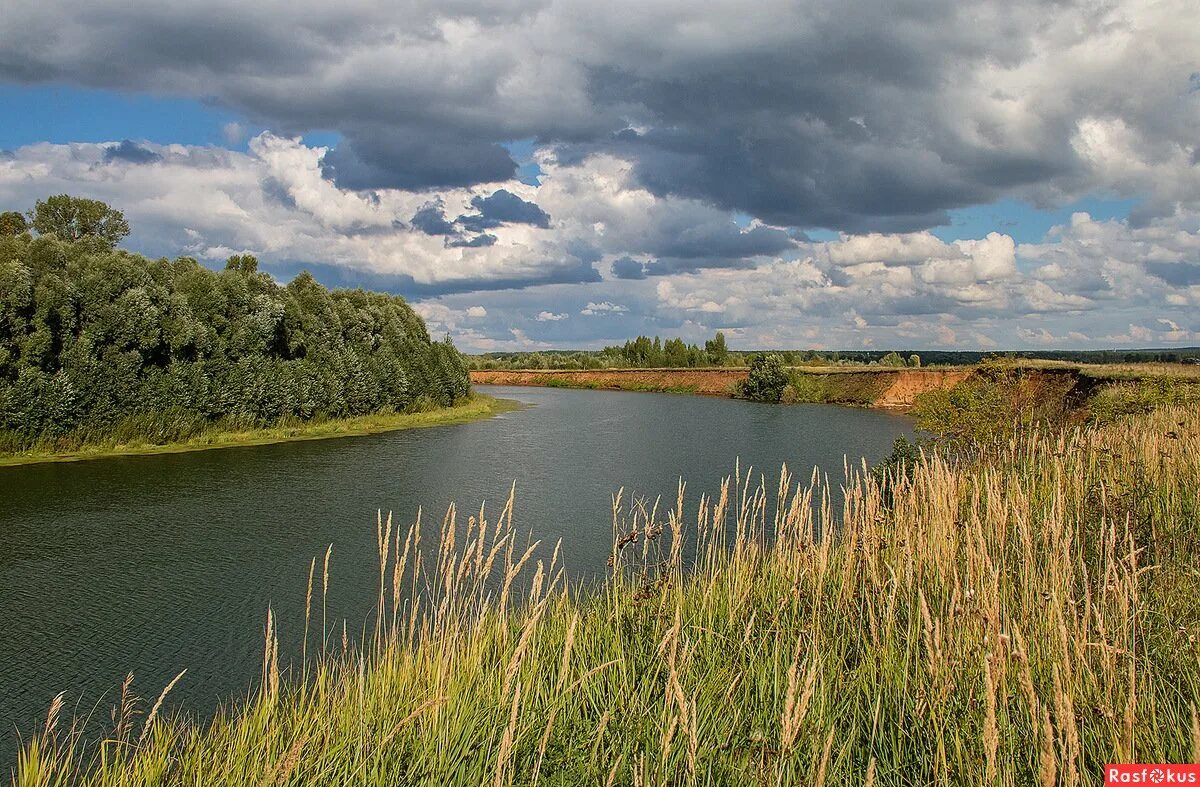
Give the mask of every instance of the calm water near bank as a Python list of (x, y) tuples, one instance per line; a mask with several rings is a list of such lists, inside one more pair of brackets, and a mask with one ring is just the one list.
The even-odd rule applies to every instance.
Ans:
[(371, 611), (377, 580), (375, 517), (379, 507), (407, 525), (421, 506), (439, 522), (447, 504), (457, 500), (463, 518), (484, 500), (495, 515), (515, 479), (517, 486), (516, 524), (549, 543), (562, 538), (570, 576), (579, 580), (603, 571), (610, 544), (611, 494), (624, 485), (628, 493), (673, 500), (677, 478), (683, 475), (692, 501), (731, 472), (736, 457), (776, 478), (781, 462), (802, 478), (817, 464), (840, 479), (844, 456), (874, 461), (887, 454), (894, 438), (911, 430), (909, 418), (884, 412), (819, 405), (771, 406), (707, 397), (541, 388), (482, 387), (490, 395), (519, 400), (532, 406), (479, 422), (361, 437), (0, 469), (0, 764), (12, 763), (16, 729), (29, 734), (57, 692), (67, 690), (67, 707), (85, 715), (99, 701), (97, 716), (107, 719), (113, 693), (127, 671), (135, 670), (135, 691), (153, 701), (165, 683), (186, 666), (188, 673), (172, 693), (172, 700), (200, 713), (247, 691), (260, 667), (262, 625), (269, 604), (279, 616), (284, 642), (299, 640), (309, 562), (332, 542), (330, 617), (347, 618), (351, 638), (356, 639)]

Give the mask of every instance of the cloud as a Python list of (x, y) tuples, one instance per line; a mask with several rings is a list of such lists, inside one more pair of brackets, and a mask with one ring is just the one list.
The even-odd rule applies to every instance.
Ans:
[(615, 314), (627, 312), (628, 308), (624, 306), (605, 301), (600, 302), (588, 302), (586, 306), (579, 313), (583, 315), (593, 316), (609, 314)]
[(452, 135), (424, 135), (422, 131), (390, 128), (350, 132), (349, 138), (324, 154), (321, 160), (322, 174), (344, 188), (357, 190), (450, 188), (505, 181), (514, 177), (517, 167), (503, 146), (495, 142)]
[(447, 235), (454, 232), (454, 226), (446, 218), (442, 204), (440, 200), (423, 205), (413, 216), (410, 221), (413, 227), (428, 235)]
[[(320, 172), (345, 189), (499, 188), (513, 178), (517, 166), (504, 144), (531, 138), (569, 162), (604, 154), (628, 161), (630, 178), (654, 196), (691, 199), (719, 210), (743, 212), (773, 226), (825, 227), (852, 233), (910, 233), (943, 223), (952, 209), (1012, 197), (1054, 204), (1093, 193), (1145, 194), (1147, 221), (1180, 202), (1195, 208), (1199, 172), (1195, 164), (1197, 9), (1192, 1), (1077, 3), (1042, 0), (929, 0), (886, 7), (870, 0), (764, 0), (751, 8), (732, 0), (698, 4), (518, 0), (512, 3), (418, 0), (399, 6), (354, 0), (336, 7), (307, 0), (245, 4), (222, 0), (201, 7), (178, 0), (131, 4), (114, 0), (11, 0), (0, 35), (0, 79), (17, 85), (54, 83), (202, 98), (288, 135), (329, 128), (342, 140), (322, 156)], [(646, 251), (657, 258), (700, 259), (709, 254), (687, 246), (681, 253)], [(754, 232), (749, 246), (771, 239)]]
[(41, 143), (21, 148), (0, 164), (0, 204), (24, 208), (49, 194), (66, 192), (101, 199), (125, 211), (134, 230), (128, 245), (151, 254), (188, 254), (217, 265), (230, 250), (258, 253), (265, 268), (286, 276), (309, 267), (331, 284), (374, 287), (424, 297), (448, 292), (534, 286), (538, 284), (599, 281), (594, 252), (571, 236), (559, 236), (525, 224), (506, 226), (483, 235), (464, 238), (426, 233), (434, 223), (421, 219), (408, 223), (431, 205), (444, 206), (457, 213), (467, 208), (474, 197), (491, 195), (496, 189), (409, 192), (394, 190), (364, 193), (339, 188), (320, 174), (321, 147), (307, 147), (299, 141), (265, 133), (250, 140), (246, 153), (207, 147), (139, 143), (138, 147), (157, 157), (152, 168), (109, 154), (120, 145), (80, 143), (65, 145)]
[[(947, 243), (930, 234), (844, 236), (835, 242), (801, 244), (806, 256), (796, 260), (777, 260), (746, 271), (709, 270), (689, 277), (674, 277), (656, 284), (659, 308), (669, 314), (687, 315), (707, 325), (786, 326), (782, 333), (798, 341), (811, 341), (806, 328), (819, 326), (818, 335), (836, 346), (859, 346), (868, 339), (883, 347), (905, 340), (927, 347), (936, 336), (941, 346), (952, 346), (950, 332), (978, 347), (984, 344), (1084, 347), (1103, 342), (1179, 343), (1195, 339), (1182, 316), (1200, 303), (1200, 289), (1185, 276), (1160, 277), (1163, 265), (1187, 265), (1182, 260), (1195, 258), (1200, 214), (1180, 212), (1141, 228), (1119, 221), (1096, 222), (1086, 214), (1075, 214), (1069, 224), (1054, 228), (1043, 243), (1017, 245), (1010, 237), (997, 233)], [(848, 314), (852, 330), (842, 327)]]
[(611, 269), (614, 276), (619, 279), (638, 280), (646, 278), (646, 265), (642, 262), (633, 259), (627, 256), (623, 256), (613, 261)]
[(161, 156), (152, 150), (127, 139), (117, 144), (105, 147), (104, 158), (106, 162), (120, 161), (135, 164), (150, 164), (161, 160)]
[(1179, 286), (1187, 286), (1200, 284), (1200, 263), (1184, 262), (1169, 262), (1153, 260), (1147, 260), (1144, 265), (1147, 272), (1169, 284)]
[[(1200, 210), (1179, 201), (1167, 211), (1135, 220), (1099, 220), (1081, 211), (1034, 243), (1019, 243), (999, 231), (948, 241), (929, 231), (842, 233), (824, 242), (721, 209), (694, 197), (655, 194), (636, 178), (637, 162), (608, 153), (591, 153), (575, 161), (550, 148), (536, 150), (540, 182), (415, 190), (343, 188), (321, 173), (325, 148), (264, 132), (248, 141), (245, 152), (198, 146), (131, 143), (154, 159), (151, 167), (109, 153), (122, 143), (34, 144), (0, 158), (0, 205), (23, 209), (47, 194), (65, 192), (103, 199), (125, 211), (135, 229), (129, 245), (154, 255), (186, 253), (217, 267), (228, 253), (257, 253), (265, 269), (282, 280), (308, 268), (325, 284), (390, 290), (429, 303), (453, 304), (456, 323), (439, 327), (471, 346), (603, 346), (639, 333), (703, 340), (720, 327), (752, 344), (843, 347), (908, 345), (914, 347), (1044, 346), (1082, 346), (1195, 342), (1200, 301)], [(473, 232), (448, 216), (473, 216), (491, 223), (485, 231)], [(590, 317), (618, 314), (622, 319), (565, 319), (574, 313)]]
[(487, 316), (487, 311), (485, 307), (476, 305), (469, 307), (466, 311), (466, 316), (474, 318), (481, 318)]
[(243, 124), (235, 121), (225, 123), (222, 127), (222, 135), (224, 139), (228, 144), (233, 145), (239, 144), (245, 140), (247, 136), (247, 129)]
[[(479, 211), (479, 217), (485, 221), (495, 223), (482, 228), (488, 228), (503, 223), (523, 223), (546, 229), (550, 226), (550, 216), (536, 204), (522, 199), (506, 189), (500, 189), (486, 197), (475, 196), (471, 201), (471, 205)], [(458, 220), (462, 222), (476, 217), (464, 216)]]
[(480, 248), (494, 246), (498, 240), (496, 235), (485, 233), (468, 238), (461, 237), (455, 238), (447, 238), (444, 245), (448, 248)]

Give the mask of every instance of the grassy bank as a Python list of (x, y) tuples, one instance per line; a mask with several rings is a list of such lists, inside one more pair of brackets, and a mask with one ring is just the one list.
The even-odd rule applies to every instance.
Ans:
[(614, 502), (612, 579), (595, 593), (568, 592), (558, 556), (541, 560), (518, 543), (510, 502), (498, 518), (480, 516), (444, 528), (379, 526), (379, 617), (365, 642), (345, 649), (320, 619), (328, 576), (316, 559), (309, 584), (308, 661), (301, 674), (281, 673), (275, 622), (268, 618), (262, 679), (253, 696), (204, 725), (163, 717), (156, 702), (120, 702), (113, 733), (92, 761), (57, 709), (22, 754), (14, 784), (98, 784), (739, 784), (1002, 785), (1098, 783), (1106, 761), (1179, 762), (1200, 756), (1200, 573), (1200, 412), (1169, 406), (1066, 430), (1026, 429), (962, 462), (933, 454), (882, 481), (851, 467), (844, 506), (835, 513), (817, 479), (738, 475), (705, 497), (686, 494), (656, 506)]
[(0, 467), (47, 462), (80, 461), (107, 457), (172, 453), (232, 447), (240, 447), (292, 441), (325, 439), (350, 436), (358, 436), (397, 430), (463, 423), (488, 417), (517, 408), (518, 403), (475, 393), (469, 400), (452, 406), (407, 413), (379, 413), (351, 418), (304, 422), (297, 421), (267, 428), (253, 429), (228, 428), (218, 424), (186, 440), (161, 444), (142, 440), (124, 442), (116, 440), (92, 442), (68, 451), (41, 449), (0, 455)]

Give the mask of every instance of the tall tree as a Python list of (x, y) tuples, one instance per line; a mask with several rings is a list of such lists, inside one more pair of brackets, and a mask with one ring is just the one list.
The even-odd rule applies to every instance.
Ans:
[(705, 342), (705, 351), (709, 358), (710, 363), (716, 366), (724, 366), (728, 357), (728, 350), (726, 342), (726, 338), (723, 332), (717, 331), (713, 339)]
[(34, 207), (33, 228), (40, 234), (54, 234), (62, 241), (75, 242), (90, 237), (98, 238), (112, 247), (129, 234), (130, 228), (122, 212), (113, 208), (101, 201), (62, 194), (38, 201)]

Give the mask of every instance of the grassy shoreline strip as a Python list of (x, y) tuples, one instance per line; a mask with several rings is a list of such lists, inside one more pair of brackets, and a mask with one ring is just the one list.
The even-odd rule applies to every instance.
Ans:
[(379, 413), (351, 418), (237, 431), (213, 431), (187, 441), (167, 444), (137, 443), (86, 445), (74, 451), (60, 453), (37, 451), (0, 455), (0, 468), (41, 463), (82, 461), (112, 457), (180, 453), (223, 448), (256, 446), (287, 442), (362, 436), (384, 432), (466, 423), (521, 408), (520, 403), (476, 393), (463, 403), (449, 407), (414, 413)]

